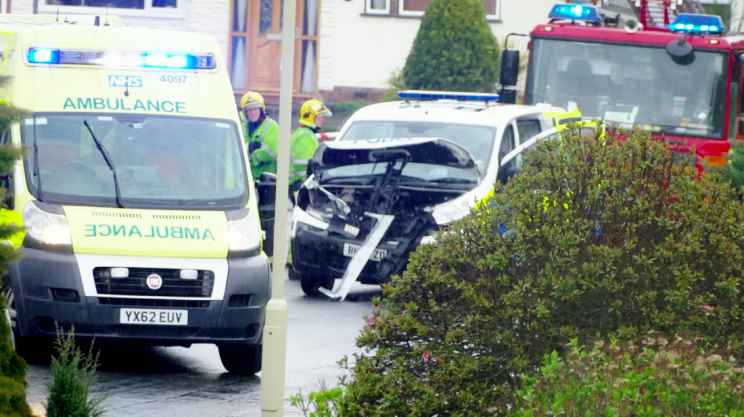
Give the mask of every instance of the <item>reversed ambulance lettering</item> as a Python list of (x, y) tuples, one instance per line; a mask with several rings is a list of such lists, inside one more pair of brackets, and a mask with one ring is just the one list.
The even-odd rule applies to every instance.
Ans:
[(185, 102), (180, 102), (153, 100), (138, 100), (119, 98), (115, 99), (109, 98), (66, 98), (63, 108), (65, 110), (71, 109), (78, 110), (113, 110), (132, 111), (162, 113), (178, 113), (183, 114), (187, 113)]
[(201, 230), (198, 228), (171, 226), (150, 226), (149, 229), (145, 228), (141, 231), (137, 226), (118, 225), (114, 224), (109, 225), (105, 224), (85, 224), (86, 237), (123, 237), (156, 238), (165, 239), (169, 238), (174, 239), (207, 240), (215, 241), (215, 237), (209, 228)]

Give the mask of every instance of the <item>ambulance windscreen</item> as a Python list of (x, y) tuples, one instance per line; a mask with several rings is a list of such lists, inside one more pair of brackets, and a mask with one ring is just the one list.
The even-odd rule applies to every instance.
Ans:
[[(127, 119), (126, 115), (68, 114), (37, 114), (24, 120), (22, 124), (23, 145), (32, 146), (35, 138), (37, 146), (37, 155), (29, 151), (25, 160), (28, 188), (40, 201), (59, 204), (116, 206), (116, 188), (111, 171), (83, 121), (87, 121), (95, 135), (108, 152), (116, 168), (122, 205), (128, 208), (197, 209), (223, 210), (245, 206), (248, 198), (248, 186), (239, 134), (235, 123), (228, 121), (177, 117), (145, 116)], [(41, 196), (38, 195), (38, 183), (35, 172), (41, 177)], [(36, 172), (35, 159), (39, 165)]]

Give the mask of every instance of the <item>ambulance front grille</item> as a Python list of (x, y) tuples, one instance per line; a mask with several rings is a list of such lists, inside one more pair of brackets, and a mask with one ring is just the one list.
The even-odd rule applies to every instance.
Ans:
[[(129, 273), (127, 278), (111, 278), (111, 267), (96, 267), (93, 272), (97, 293), (101, 295), (155, 296), (166, 297), (211, 297), (214, 285), (215, 277), (214, 271), (198, 270), (196, 279), (181, 279), (179, 269), (147, 268), (128, 268)], [(147, 277), (152, 274), (158, 274), (162, 279), (162, 286), (157, 289), (151, 289), (146, 283)]]
[(181, 308), (204, 309), (210, 308), (211, 301), (191, 300), (154, 299), (146, 298), (125, 298), (99, 297), (98, 299), (100, 305), (121, 307), (138, 307), (169, 308)]

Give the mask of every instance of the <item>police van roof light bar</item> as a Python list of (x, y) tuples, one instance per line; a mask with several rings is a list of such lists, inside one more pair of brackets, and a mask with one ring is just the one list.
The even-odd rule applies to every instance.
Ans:
[(431, 91), (407, 90), (398, 92), (398, 97), (403, 100), (425, 101), (446, 100), (466, 101), (485, 102), (496, 102), (500, 99), (498, 94), (475, 93), (461, 92), (449, 92)]
[(92, 50), (63, 50), (51, 48), (30, 48), (28, 54), (28, 62), (32, 64), (45, 64), (118, 66), (152, 68), (189, 69), (211, 69), (215, 67), (215, 60), (213, 54), (195, 54), (152, 52), (108, 52)]

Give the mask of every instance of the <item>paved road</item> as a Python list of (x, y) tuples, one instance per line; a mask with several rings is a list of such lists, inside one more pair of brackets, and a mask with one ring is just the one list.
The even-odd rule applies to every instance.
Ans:
[[(94, 391), (109, 396), (105, 404), (107, 417), (148, 417), (153, 416), (202, 417), (260, 416), (260, 375), (253, 377), (240, 377), (227, 374), (221, 364), (216, 347), (212, 345), (194, 345), (190, 348), (152, 348), (133, 351), (125, 351), (113, 348), (102, 350), (102, 366)], [(344, 303), (304, 297), (298, 281), (286, 281), (286, 292), (289, 314), (287, 360), (285, 397), (295, 393), (299, 387), (312, 388), (323, 378), (334, 386), (342, 372), (335, 363), (346, 354), (356, 353), (355, 339), (364, 324), (363, 316), (372, 312), (371, 297), (379, 294), (379, 287), (356, 285)], [(52, 376), (48, 364), (31, 364), (27, 375), (29, 404), (46, 403), (47, 390), (46, 385)], [(298, 411), (287, 405), (284, 415), (299, 415)]]

